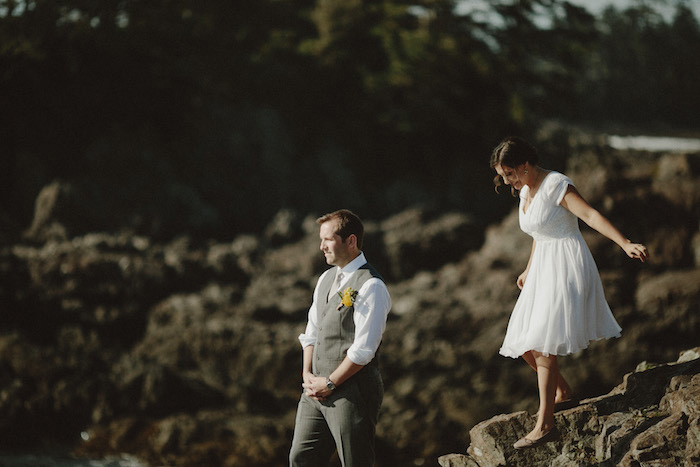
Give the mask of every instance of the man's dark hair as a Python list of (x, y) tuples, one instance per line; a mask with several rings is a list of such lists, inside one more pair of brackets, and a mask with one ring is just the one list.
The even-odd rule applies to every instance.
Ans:
[(349, 236), (353, 234), (356, 236), (358, 249), (362, 249), (364, 230), (363, 224), (358, 216), (349, 210), (345, 209), (341, 209), (324, 215), (320, 217), (316, 221), (319, 225), (332, 220), (337, 220), (338, 222), (336, 233), (340, 236), (343, 242), (345, 242)]

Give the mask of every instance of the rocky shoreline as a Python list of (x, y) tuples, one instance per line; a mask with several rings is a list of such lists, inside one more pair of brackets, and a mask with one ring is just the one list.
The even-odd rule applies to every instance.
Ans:
[(700, 464), (700, 351), (700, 347), (680, 353), (679, 360), (668, 364), (656, 365), (643, 362), (631, 373), (625, 375), (623, 382), (606, 395), (581, 401), (577, 406), (554, 414), (558, 437), (554, 441), (535, 448), (518, 451), (511, 446), (515, 441), (529, 432), (537, 418), (524, 411), (497, 416), (480, 423), (470, 430), (471, 443), (466, 453), (441, 456), (438, 461), (442, 467), (491, 467), (511, 465), (571, 466), (592, 465), (629, 467), (643, 465), (659, 465), (690, 466)]
[[(196, 241), (184, 236), (165, 243), (126, 232), (101, 232), (72, 236), (64, 199), (70, 188), (58, 181), (41, 192), (34, 221), (20, 239), (4, 235), (0, 249), (0, 369), (0, 448), (36, 452), (56, 444), (67, 447), (76, 459), (129, 455), (151, 465), (284, 465), (290, 443), (300, 378), (301, 353), (297, 338), (304, 324), (315, 279), (325, 266), (318, 251), (315, 215), (282, 210), (259, 235), (240, 235), (228, 242)], [(527, 261), (530, 240), (519, 231), (515, 210), (495, 225), (485, 225), (464, 213), (415, 208), (383, 220), (367, 222), (366, 255), (388, 280), (394, 304), (381, 352), (386, 391), (378, 432), (378, 465), (433, 465), (439, 457), (452, 452), (466, 456), (465, 442), (485, 452), (474, 430), (504, 413), (510, 442), (537, 408), (535, 384), (530, 370), (523, 363), (496, 355), (517, 291), (515, 280)], [(647, 243), (653, 260), (644, 265), (630, 261), (615, 245), (584, 227), (584, 234), (599, 267), (610, 306), (624, 330), (621, 339), (595, 343), (579, 355), (563, 359), (560, 367), (581, 397), (591, 399), (570, 414), (578, 420), (599, 420), (609, 437), (618, 436), (595, 411), (629, 389), (614, 389), (624, 374), (649, 375), (635, 370), (639, 362), (675, 362), (680, 352), (697, 347), (700, 324), (700, 154), (622, 152), (594, 143), (574, 143), (565, 170), (588, 200), (636, 240)], [(610, 445), (610, 459), (626, 458), (611, 440), (602, 440), (588, 430), (581, 453), (599, 456), (597, 442)], [(677, 395), (698, 382), (685, 376), (668, 386)], [(674, 416), (675, 406), (670, 397), (650, 403)], [(687, 437), (697, 436), (687, 415)]]

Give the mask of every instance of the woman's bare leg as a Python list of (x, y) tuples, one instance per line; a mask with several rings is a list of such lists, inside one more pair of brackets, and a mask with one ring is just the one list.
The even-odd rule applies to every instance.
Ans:
[(535, 440), (540, 438), (554, 427), (554, 410), (555, 396), (557, 391), (558, 371), (557, 357), (553, 355), (545, 356), (539, 352), (531, 351), (536, 367), (540, 405), (538, 412), (537, 422), (534, 428), (526, 437)]
[[(573, 392), (567, 381), (564, 378), (559, 371), (557, 366), (557, 384), (555, 398), (555, 403), (557, 403), (568, 400), (573, 396)], [(533, 352), (535, 351), (529, 351), (522, 355), (522, 357), (526, 362), (530, 366), (537, 372), (537, 366)]]

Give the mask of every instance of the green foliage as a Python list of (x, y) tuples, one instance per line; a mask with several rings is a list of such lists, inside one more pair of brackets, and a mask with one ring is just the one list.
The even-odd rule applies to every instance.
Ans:
[(347, 205), (368, 217), (381, 217), (417, 203), (468, 210), (488, 218), (495, 215), (486, 160), (490, 150), (507, 132), (529, 135), (543, 117), (580, 121), (611, 119), (639, 125), (654, 121), (697, 127), (700, 32), (697, 21), (682, 4), (670, 24), (648, 9), (609, 10), (598, 20), (581, 8), (560, 0), (507, 0), (485, 3), (481, 13), (458, 14), (454, 0), (242, 0), (234, 3), (209, 0), (101, 1), (0, 1), (0, 138), (5, 169), (1, 178), (3, 211), (27, 226), (38, 189), (55, 178), (64, 178), (88, 194), (103, 188), (93, 220), (96, 228), (130, 228), (168, 237), (185, 230), (205, 236), (228, 236), (244, 230), (257, 230), (282, 206), (318, 212)]
[(601, 24), (602, 33), (595, 61), (600, 65), (587, 84), (588, 90), (592, 96), (598, 96), (591, 111), (592, 117), (607, 116), (620, 121), (649, 122), (692, 128), (698, 124), (697, 108), (700, 103), (700, 90), (691, 83), (697, 83), (700, 78), (700, 67), (693, 58), (700, 54), (700, 28), (691, 11), (681, 3), (671, 23), (667, 24), (659, 14), (646, 7), (631, 8), (622, 12), (607, 9)]

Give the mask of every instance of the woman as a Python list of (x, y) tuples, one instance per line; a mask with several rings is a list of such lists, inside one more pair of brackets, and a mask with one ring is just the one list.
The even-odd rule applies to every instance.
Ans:
[(646, 246), (629, 241), (610, 222), (583, 199), (569, 178), (558, 172), (546, 170), (538, 166), (538, 158), (535, 148), (521, 138), (508, 137), (493, 150), (490, 163), (498, 175), (494, 180), (496, 191), (502, 182), (511, 186), (512, 193), (520, 192), (519, 221), (522, 230), (534, 238), (527, 268), (516, 280), (521, 292), (512, 313), (500, 354), (514, 358), (521, 356), (537, 373), (540, 406), (534, 430), (513, 444), (516, 449), (534, 447), (554, 437), (554, 412), (555, 404), (572, 400), (572, 390), (558, 371), (557, 356), (575, 353), (587, 347), (590, 341), (619, 336), (621, 330), (606, 301), (597, 267), (578, 227), (579, 218), (621, 247), (629, 257), (646, 261), (648, 257)]

